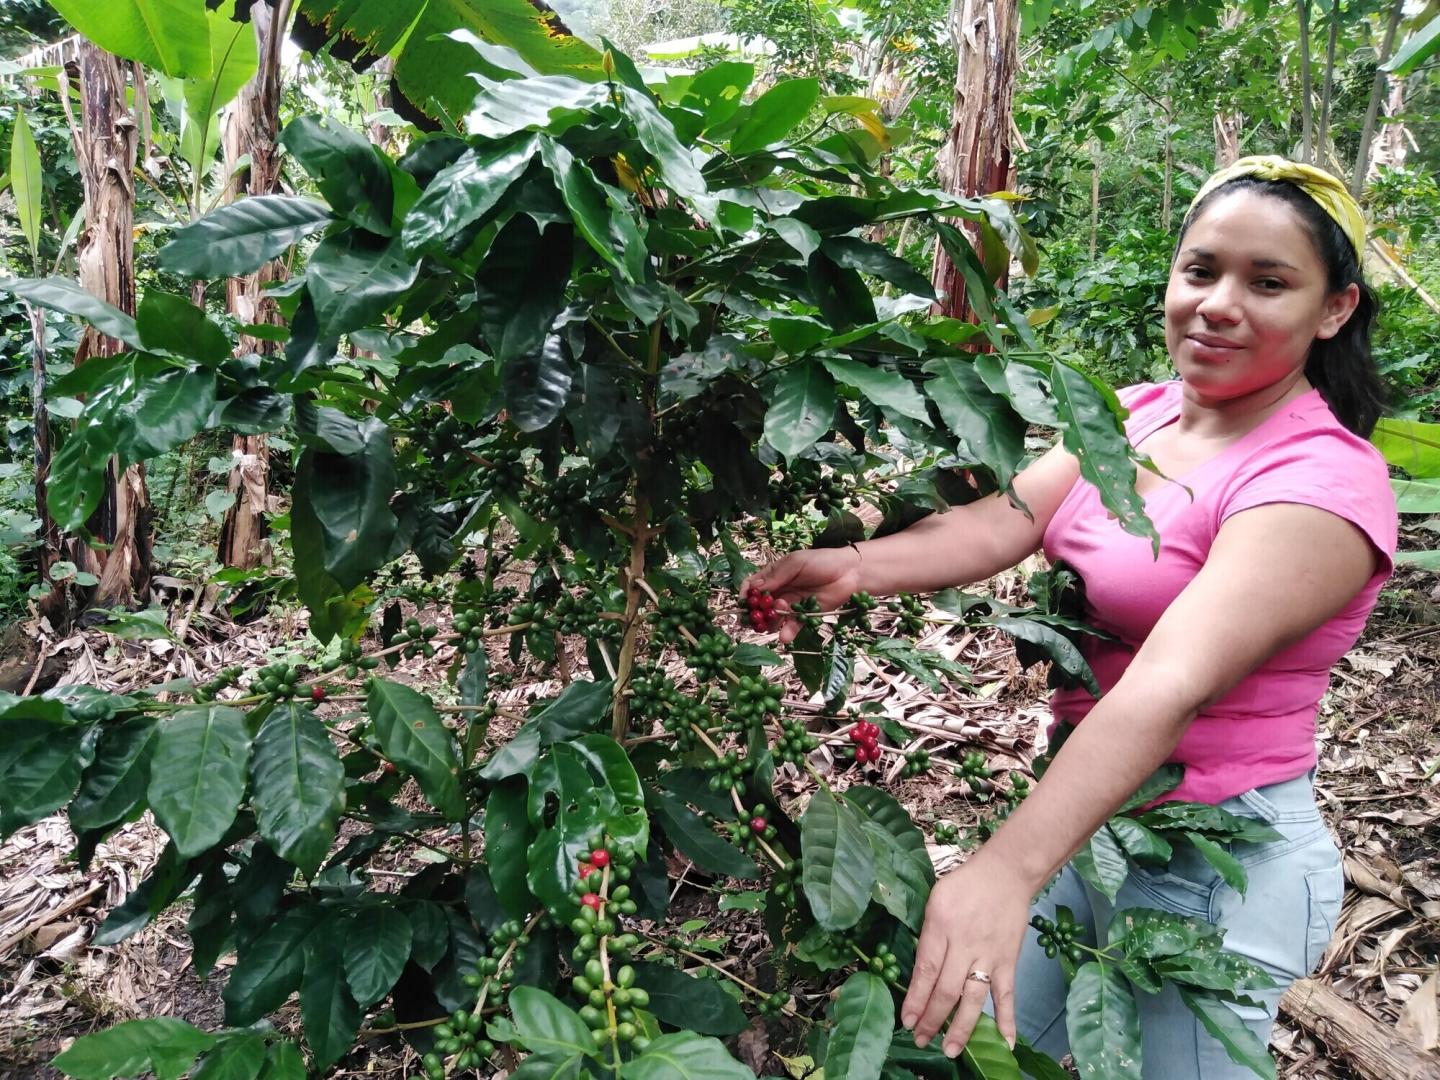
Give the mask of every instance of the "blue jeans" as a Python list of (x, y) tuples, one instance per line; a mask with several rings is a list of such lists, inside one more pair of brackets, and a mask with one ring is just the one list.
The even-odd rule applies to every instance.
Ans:
[[(1220, 804), (1223, 809), (1271, 824), (1285, 839), (1265, 844), (1236, 844), (1228, 848), (1245, 867), (1249, 885), (1244, 897), (1228, 886), (1194, 849), (1186, 844), (1163, 869), (1132, 867), (1113, 905), (1067, 864), (1050, 890), (1031, 910), (1053, 920), (1057, 906), (1069, 907), (1092, 941), (1102, 941), (1113, 909), (1144, 906), (1203, 918), (1226, 930), (1225, 947), (1258, 963), (1278, 984), (1270, 990), (1247, 992), (1265, 1007), (1228, 1006), (1267, 1044), (1283, 990), (1314, 970), (1329, 943), (1342, 904), (1343, 874), (1339, 855), (1314, 803), (1313, 772), (1293, 780), (1249, 791)], [(1221, 1044), (1208, 1034), (1169, 985), (1157, 995), (1135, 991), (1141, 1024), (1144, 1077), (1159, 1080), (1238, 1080), (1255, 1074), (1230, 1060)], [(1067, 988), (1058, 961), (1044, 957), (1034, 930), (1027, 930), (1015, 982), (1017, 1028), (1032, 1045), (1057, 1059), (1070, 1051), (1064, 1010)]]

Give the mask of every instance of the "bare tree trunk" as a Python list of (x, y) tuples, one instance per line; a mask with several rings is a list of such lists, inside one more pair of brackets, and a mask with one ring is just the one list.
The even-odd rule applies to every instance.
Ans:
[(1216, 146), (1215, 169), (1225, 168), (1239, 159), (1239, 138), (1244, 118), (1239, 113), (1217, 111), (1214, 116), (1214, 129)]
[[(950, 130), (936, 165), (942, 189), (953, 194), (972, 198), (1008, 188), (1011, 177), (1011, 112), (1018, 51), (1018, 0), (951, 0), (950, 32), (959, 56)], [(969, 321), (973, 312), (965, 297), (963, 279), (942, 246), (937, 244), (932, 279), (941, 299), (939, 310), (944, 315)], [(963, 226), (974, 241), (973, 226)]]
[(1313, 92), (1309, 33), (1311, 0), (1297, 0), (1299, 20), (1299, 43), (1302, 91), (1302, 137), (1300, 159), (1301, 163), (1311, 163), (1315, 158), (1313, 136)]
[(1317, 161), (1324, 162), (1329, 158), (1328, 146), (1330, 111), (1334, 80), (1335, 56), (1341, 13), (1341, 0), (1332, 0), (1327, 40), (1325, 69), (1323, 79), (1320, 116), (1315, 145)]
[(1389, 75), (1389, 96), (1383, 108), (1387, 121), (1376, 138), (1373, 159), (1370, 166), (1370, 175), (1374, 175), (1380, 167), (1403, 168), (1407, 158), (1412, 137), (1401, 118), (1405, 108), (1405, 79)]
[(1173, 124), (1173, 106), (1171, 97), (1168, 90), (1163, 98), (1164, 114), (1166, 127), (1164, 137), (1163, 181), (1162, 197), (1161, 228), (1166, 231), (1170, 230), (1173, 207), (1173, 190), (1174, 156), (1172, 128)]
[[(126, 64), (85, 40), (79, 50), (82, 127), (74, 148), (85, 193), (85, 228), (78, 245), (79, 280), (84, 289), (133, 316), (136, 306), (133, 251), (134, 183), (138, 130), (126, 103)], [(75, 562), (98, 577), (93, 602), (104, 607), (147, 602), (150, 589), (150, 508), (142, 464), (120, 470), (116, 458), (111, 460), (100, 505), (87, 525), (99, 547), (80, 546)], [(114, 355), (124, 350), (122, 343), (87, 327), (76, 354), (76, 365), (94, 357)]]
[[(222, 138), (229, 182), (228, 198), (276, 193), (279, 189), (278, 147), (280, 80), (280, 42), (285, 28), (266, 4), (256, 3), (251, 8), (251, 19), (256, 34), (260, 62), (255, 76), (243, 89), (226, 117)], [(265, 514), (268, 508), (268, 447), (263, 435), (235, 435), (231, 446), (235, 461), (226, 488), (236, 499), (227, 511), (220, 532), (218, 557), (225, 566), (248, 569), (270, 561)], [(284, 278), (284, 263), (274, 259), (253, 274), (226, 279), (227, 309), (243, 324), (283, 324), (281, 314), (263, 286), (268, 282)], [(241, 336), (241, 352), (272, 352), (277, 343)], [(246, 153), (251, 157), (247, 175), (234, 169), (235, 163)]]
[[(1360, 138), (1359, 148), (1350, 183), (1351, 194), (1358, 199), (1363, 189), (1367, 175), (1373, 137), (1386, 75), (1383, 71), (1377, 70), (1372, 86)], [(1390, 57), (1404, 5), (1405, 0), (1396, 0), (1392, 7), (1377, 62), (1383, 65)]]
[(1089, 255), (1093, 261), (1097, 253), (1098, 241), (1099, 209), (1103, 152), (1101, 143), (1097, 138), (1090, 141), (1091, 163), (1091, 188), (1089, 234)]
[[(37, 575), (39, 581), (48, 583), (50, 567), (60, 557), (62, 540), (60, 532), (49, 512), (47, 488), (51, 455), (51, 447), (46, 392), (47, 368), (45, 309), (27, 304), (33, 339), (32, 364), (32, 414), (34, 459), (35, 463), (34, 500), (36, 518), (40, 522)], [(40, 611), (50, 619), (52, 626), (59, 627), (67, 623), (68, 586), (61, 582), (52, 584), (52, 590), (40, 604)]]

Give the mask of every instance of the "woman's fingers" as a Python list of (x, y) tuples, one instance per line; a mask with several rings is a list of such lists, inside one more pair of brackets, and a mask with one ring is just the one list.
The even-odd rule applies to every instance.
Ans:
[(1015, 1046), (1017, 1035), (1015, 1015), (1014, 980), (1014, 965), (1001, 964), (994, 974), (991, 992), (995, 1007), (995, 1018), (998, 1029), (1012, 1050)]
[[(970, 965), (964, 976), (959, 999), (959, 1006), (947, 1030), (943, 1045), (943, 1052), (950, 1057), (958, 1056), (971, 1035), (985, 1001), (989, 997), (994, 977), (991, 970), (977, 962)], [(990, 982), (974, 977), (977, 973), (989, 976)]]

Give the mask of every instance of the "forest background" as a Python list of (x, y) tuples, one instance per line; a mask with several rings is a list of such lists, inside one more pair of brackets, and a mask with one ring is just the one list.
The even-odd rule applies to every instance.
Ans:
[[(1355, 190), (1373, 227), (1365, 264), (1382, 300), (1375, 350), (1393, 407), (1376, 440), (1391, 461), (1406, 522), (1406, 573), (1381, 603), (1389, 615), (1433, 621), (1431, 515), (1440, 512), (1440, 429), (1433, 426), (1440, 401), (1440, 281), (1436, 58), (1440, 4), (1411, 2), (1175, 3), (1148, 6), (1092, 0), (983, 4), (960, 0), (554, 0), (567, 32), (676, 75), (737, 57), (757, 66), (750, 102), (776, 81), (814, 80), (813, 111), (790, 119), (795, 131), (844, 132), (844, 147), (889, 184), (943, 187), (960, 198), (1000, 192), (1009, 211), (971, 217), (983, 271), (1006, 290), (998, 300), (971, 275), (965, 304), (941, 304), (945, 317), (1026, 324), (1022, 352), (1113, 386), (1169, 377), (1159, 308), (1175, 229), (1204, 176), (1244, 153), (1280, 153), (1331, 169)], [(45, 308), (82, 315), (103, 331), (106, 315), (68, 291), (0, 292), (0, 690), (35, 693), (56, 682), (105, 681), (99, 669), (76, 675), (73, 644), (122, 666), (135, 657), (212, 698), (235, 683), (229, 669), (199, 662), (184, 643), (203, 638), (212, 661), (237, 641), (259, 661), (317, 649), (296, 618), (331, 601), (296, 589), (292, 494), (316, 500), (314, 418), (187, 416), (183, 395), (145, 403), (156, 432), (77, 465), (91, 391), (82, 364), (103, 355), (103, 336)], [(208, 84), (164, 74), (166, 59), (117, 66), (119, 130), (132, 130), (133, 171), (96, 156), (78, 49), (60, 12), (87, 6), (0, 0), (0, 274), (118, 285), (141, 297), (140, 336), (179, 357), (220, 349), (190, 307), (162, 307), (185, 295), (245, 348), (270, 353), (285, 340), (259, 296), (294, 297), (280, 278), (303, 273), (315, 247), (299, 242), (265, 276), (192, 282), (159, 252), (195, 220), (245, 192), (348, 198), (322, 159), (347, 153), (300, 122), (282, 154), (245, 141), (260, 107), (272, 109), (280, 127), (317, 112), (397, 157), (435, 124), (404, 96), (406, 72), (303, 19), (269, 55), (263, 33), (249, 63), (216, 53)], [(457, 523), (406, 502), (420, 524), (404, 535), (413, 548), (359, 620), (336, 608), (322, 639), (384, 609), (383, 645), (430, 658), (420, 627), (390, 622), (436, 599), (466, 535), (425, 539)], [(866, 222), (865, 238), (896, 256), (857, 263), (885, 313), (918, 328), (925, 305), (905, 307), (927, 280), (954, 281), (955, 233), (927, 218)], [(861, 493), (881, 507), (870, 459), (836, 486), (801, 492), (807, 511), (738, 529), (754, 559), (861, 527), (839, 504)], [(335, 364), (381, 383), (395, 374), (396, 340), (359, 323), (346, 329)], [(955, 175), (953, 144), (967, 132), (987, 143), (995, 170), (986, 184)], [(897, 647), (883, 652), (905, 675), (935, 683), (959, 669)], [(529, 636), (518, 680), (555, 674), (555, 648)], [(431, 437), (418, 427), (401, 431), (413, 455), (441, 461), (453, 430)], [(899, 768), (922, 772), (930, 751), (888, 728)], [(95, 264), (96, 236), (121, 219), (123, 257)], [(210, 3), (212, 47), (236, 12), (265, 4)], [(529, 550), (535, 504), (503, 505)], [(989, 51), (996, 23), (1016, 23), (1013, 59)], [(817, 198), (850, 190), (821, 168), (808, 184)], [(889, 446), (905, 454), (911, 431), (887, 411)], [(333, 278), (334, 296), (353, 286), (357, 300), (375, 281)], [(1001, 603), (972, 609), (997, 622), (1021, 610)], [(956, 89), (992, 95), (967, 115)], [(106, 218), (103, 199), (123, 199), (129, 216)], [(813, 429), (808, 396), (789, 415)], [(1416, 757), (1416, 775), (1430, 782), (1437, 762)], [(971, 336), (942, 318), (949, 345)], [(1014, 580), (998, 589), (1011, 602), (1025, 599)], [(1434, 1047), (1433, 1023), (1409, 1040)], [(904, 609), (902, 625), (920, 626), (919, 608)], [(820, 455), (833, 479), (844, 458)], [(1032, 429), (1021, 446), (1028, 453), (1043, 444)], [(980, 483), (994, 463), (978, 450)], [(726, 549), (728, 573), (744, 560)], [(946, 401), (928, 389), (949, 425)], [(572, 676), (560, 645), (562, 683)], [(926, 824), (937, 841), (949, 824)]]

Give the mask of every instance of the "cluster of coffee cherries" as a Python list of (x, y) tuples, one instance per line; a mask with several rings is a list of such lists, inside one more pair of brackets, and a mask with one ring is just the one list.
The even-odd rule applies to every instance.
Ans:
[(552, 610), (546, 621), (562, 634), (571, 635), (583, 634), (592, 638), (617, 639), (623, 635), (623, 623), (619, 620), (602, 618), (603, 604), (600, 597), (594, 592), (586, 591), (578, 595), (563, 591), (556, 599)]
[(1072, 962), (1079, 963), (1084, 959), (1084, 949), (1077, 940), (1083, 932), (1082, 928), (1076, 923), (1072, 912), (1068, 907), (1058, 906), (1054, 921), (1037, 914), (1030, 921), (1030, 925), (1039, 932), (1039, 941), (1048, 959), (1063, 954)]
[(696, 638), (711, 632), (714, 626), (708, 607), (703, 600), (680, 592), (668, 592), (660, 595), (655, 611), (649, 616), (655, 639), (666, 644), (679, 645), (684, 641), (685, 632)]
[(674, 737), (677, 750), (683, 753), (692, 749), (700, 742), (694, 727), (704, 728), (711, 720), (711, 708), (707, 697), (690, 697), (675, 693), (664, 702), (663, 727)]
[(730, 685), (728, 692), (727, 729), (738, 731), (748, 731), (763, 727), (768, 716), (780, 713), (784, 690), (782, 685), (771, 681), (761, 676), (742, 675)]
[(905, 763), (902, 767), (900, 774), (901, 778), (912, 778), (923, 774), (928, 771), (931, 763), (931, 757), (929, 751), (922, 748), (907, 752)]
[(492, 446), (482, 452), (484, 460), (474, 471), (475, 479), (483, 486), (487, 486), (497, 493), (519, 494), (524, 487), (526, 478), (526, 469), (522, 459), (522, 450), (517, 447)]
[(717, 631), (699, 636), (686, 658), (687, 665), (694, 670), (697, 680), (702, 683), (709, 682), (722, 677), (735, 652), (735, 641), (728, 635)]
[[(570, 925), (578, 940), (570, 956), (577, 972), (572, 981), (573, 990), (585, 1003), (580, 1012), (598, 1048), (612, 1041), (631, 1044), (640, 1051), (649, 1043), (638, 1031), (636, 1010), (649, 1005), (649, 994), (642, 988), (634, 986), (635, 970), (625, 962), (639, 942), (637, 935), (617, 932), (617, 916), (634, 915), (638, 908), (628, 884), (637, 856), (628, 846), (604, 843), (604, 836), (592, 837), (593, 849), (581, 860), (575, 890), (581, 908)], [(605, 957), (620, 965), (609, 980), (599, 954), (602, 938), (606, 942)]]
[(357, 678), (361, 671), (368, 671), (376, 669), (380, 662), (378, 658), (365, 656), (359, 644), (352, 639), (344, 638), (339, 643), (338, 654), (336, 658), (324, 665), (326, 671), (343, 668), (346, 677), (352, 679)]
[(727, 824), (727, 828), (733, 841), (749, 853), (754, 854), (760, 849), (761, 842), (774, 840), (777, 834), (775, 826), (767, 820), (768, 810), (764, 804), (753, 806), (749, 820), (738, 820)]
[(801, 765), (812, 751), (818, 748), (819, 740), (805, 728), (801, 721), (791, 718), (786, 718), (781, 721), (781, 732), (774, 745), (774, 756), (781, 761)]
[(458, 1008), (446, 1022), (435, 1026), (436, 1050), (423, 1055), (421, 1063), (428, 1080), (442, 1080), (447, 1074), (443, 1056), (454, 1056), (453, 1066), (456, 1071), (477, 1068), (496, 1051), (495, 1043), (481, 1036), (483, 1016)]
[[(593, 957), (587, 961), (583, 973), (572, 978), (572, 988), (586, 1002), (579, 1011), (580, 1019), (590, 1027), (592, 1037), (597, 1047), (603, 1047), (613, 1040), (630, 1045), (638, 1052), (644, 1052), (650, 1040), (639, 1032), (636, 1010), (649, 1006), (650, 996), (644, 988), (635, 986), (636, 970), (628, 964), (618, 966), (611, 980), (605, 980), (604, 967), (599, 959)], [(614, 1021), (612, 1025), (606, 999), (614, 1006)]]
[(801, 864), (796, 860), (787, 858), (782, 866), (777, 866), (771, 879), (770, 892), (787, 908), (792, 909), (796, 906)]
[(731, 750), (720, 756), (706, 759), (701, 765), (702, 769), (713, 772), (708, 781), (708, 789), (713, 792), (722, 792), (740, 785), (747, 770), (747, 762), (741, 759), (737, 751)]
[(849, 625), (861, 629), (869, 629), (870, 624), (869, 616), (879, 605), (879, 601), (867, 592), (861, 591), (852, 594), (846, 603), (846, 608), (839, 621), (841, 625)]
[(451, 642), (464, 653), (471, 654), (480, 650), (483, 646), (485, 634), (484, 619), (480, 613), (471, 609), (460, 609), (455, 612), (452, 624), (455, 636)]
[(870, 972), (881, 977), (886, 982), (893, 985), (898, 984), (900, 977), (900, 969), (898, 959), (891, 948), (883, 942), (876, 945), (872, 954), (867, 962), (867, 966)]
[(277, 700), (289, 700), (297, 695), (297, 684), (301, 677), (300, 667), (282, 662), (277, 662), (259, 668), (254, 674), (250, 686), (252, 692)]
[(855, 762), (862, 765), (879, 761), (881, 754), (878, 743), (880, 732), (879, 726), (870, 721), (856, 721), (848, 736), (854, 745)]
[(757, 1003), (757, 1011), (761, 1017), (777, 1017), (782, 1015), (791, 1002), (793, 996), (788, 992), (778, 990), (772, 993), (761, 995)]
[(958, 766), (953, 767), (952, 772), (957, 778), (967, 781), (973, 789), (979, 789), (984, 781), (988, 781), (992, 774), (986, 758), (982, 752), (972, 750), (964, 753)]
[(949, 821), (936, 821), (934, 828), (934, 837), (937, 844), (957, 844), (960, 839), (960, 829), (958, 825)]
[(226, 668), (217, 673), (215, 677), (196, 688), (194, 692), (195, 701), (203, 703), (213, 701), (219, 692), (236, 685), (246, 669), (239, 665)]
[(409, 659), (419, 656), (429, 659), (434, 657), (436, 649), (430, 642), (438, 633), (438, 626), (422, 626), (417, 618), (409, 617), (401, 629), (389, 641), (389, 647), (404, 645), (402, 652), (404, 658)]
[(925, 603), (915, 594), (901, 594), (887, 604), (889, 609), (898, 613), (898, 625), (905, 632), (911, 634), (920, 634), (925, 628)]
[(748, 590), (746, 598), (749, 625), (753, 630), (763, 633), (770, 633), (778, 628), (784, 617), (782, 613), (776, 610), (774, 597), (769, 591), (753, 589)]

